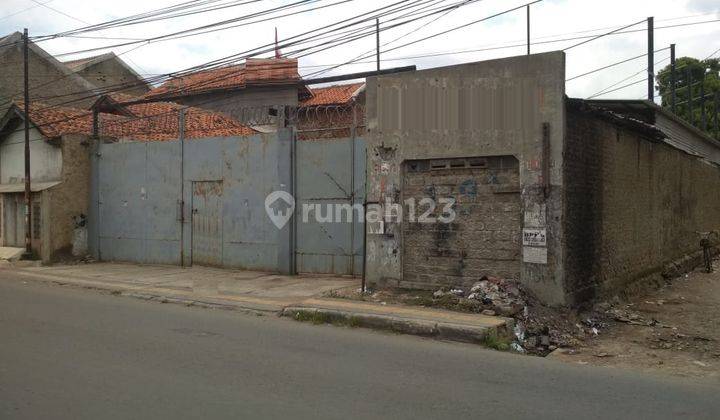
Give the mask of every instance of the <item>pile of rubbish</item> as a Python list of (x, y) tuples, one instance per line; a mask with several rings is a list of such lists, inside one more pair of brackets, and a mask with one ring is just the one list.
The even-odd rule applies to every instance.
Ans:
[(434, 299), (447, 303), (452, 302), (456, 307), (460, 307), (490, 316), (497, 315), (515, 319), (514, 340), (509, 346), (516, 352), (545, 355), (560, 347), (575, 347), (585, 338), (597, 336), (602, 324), (591, 319), (578, 319), (574, 313), (562, 313), (556, 309), (542, 305), (532, 294), (527, 292), (516, 280), (504, 279), (488, 276), (475, 283), (467, 290), (459, 287), (436, 290), (433, 295)]
[(497, 315), (512, 317), (518, 314), (527, 306), (520, 286), (516, 281), (491, 277), (485, 277), (467, 290), (459, 288), (454, 288), (449, 290), (443, 289), (437, 291), (432, 295), (436, 298), (441, 298), (450, 295), (479, 303), (478, 308), (482, 308), (481, 312), (487, 315)]

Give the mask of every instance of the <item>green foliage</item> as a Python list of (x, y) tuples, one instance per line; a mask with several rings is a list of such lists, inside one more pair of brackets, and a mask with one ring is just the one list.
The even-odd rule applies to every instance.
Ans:
[[(711, 135), (715, 135), (713, 128), (715, 115), (715, 94), (720, 91), (720, 59), (715, 58), (700, 60), (690, 57), (683, 57), (676, 60), (675, 84), (676, 88), (676, 114), (697, 127), (702, 129), (701, 91), (704, 87), (706, 117), (707, 125), (706, 132)], [(656, 81), (661, 98), (663, 107), (671, 109), (671, 66), (669, 65), (657, 73)], [(693, 102), (691, 116), (688, 100), (688, 91), (692, 94)], [(688, 74), (692, 82), (691, 90), (688, 90)]]
[(487, 347), (493, 349), (501, 351), (508, 351), (510, 348), (511, 341), (508, 337), (503, 335), (498, 335), (495, 331), (487, 334), (484, 338), (483, 344)]

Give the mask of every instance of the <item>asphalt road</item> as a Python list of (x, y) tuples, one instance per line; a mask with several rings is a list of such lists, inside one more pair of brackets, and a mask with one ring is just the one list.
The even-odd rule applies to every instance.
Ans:
[(0, 272), (0, 418), (65, 419), (153, 418), (393, 418), (631, 418), (720, 418), (720, 387), (622, 371), (562, 364), (554, 361), (490, 351), (476, 346), (327, 326), (314, 326), (271, 317), (257, 317), (240, 313), (149, 302), (72, 288), (23, 281), (8, 272)]

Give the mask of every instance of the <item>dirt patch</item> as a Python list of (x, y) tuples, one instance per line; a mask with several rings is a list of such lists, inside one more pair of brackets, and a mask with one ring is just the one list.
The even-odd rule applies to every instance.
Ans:
[(714, 264), (715, 272), (709, 274), (699, 270), (680, 277), (659, 289), (627, 302), (611, 304), (605, 303), (598, 304), (593, 312), (588, 314), (590, 321), (602, 324), (598, 336), (582, 342), (574, 348), (558, 350), (552, 354), (553, 358), (574, 363), (637, 369), (648, 372), (658, 372), (687, 377), (700, 377), (720, 380), (720, 273), (717, 260)]
[(608, 366), (689, 377), (720, 379), (720, 265), (716, 259), (713, 273), (706, 273), (700, 269), (678, 278), (656, 289), (623, 301), (617, 299), (596, 304), (593, 309), (581, 312), (552, 308), (543, 305), (519, 285), (499, 279), (490, 279), (480, 287), (464, 290), (459, 288), (434, 291), (412, 290), (378, 290), (362, 295), (358, 289), (334, 290), (328, 296), (381, 303), (422, 306), (471, 313), (512, 317), (517, 325), (515, 341), (511, 347), (516, 351), (542, 356), (548, 356), (576, 364)]

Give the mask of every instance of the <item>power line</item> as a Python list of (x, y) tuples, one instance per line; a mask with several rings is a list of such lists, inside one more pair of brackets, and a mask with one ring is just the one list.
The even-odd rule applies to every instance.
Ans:
[[(455, 7), (443, 13), (432, 20), (423, 24), (417, 28), (414, 29), (381, 45), (383, 47), (391, 44), (412, 34), (417, 32), (422, 29), (441, 19), (461, 7), (481, 0), (466, 0)], [(341, 64), (335, 65), (325, 69), (311, 73), (307, 76), (314, 76), (325, 73), (349, 63), (367, 58), (368, 54), (373, 53), (372, 49), (358, 56)]]
[[(568, 82), (606, 69), (614, 67), (618, 65), (622, 64), (647, 56), (647, 52), (643, 54), (626, 59), (601, 67), (573, 77), (565, 80)], [(655, 53), (663, 51), (669, 49), (669, 47), (658, 50), (654, 50)]]
[(107, 29), (127, 23), (143, 19), (155, 17), (174, 12), (186, 10), (218, 2), (219, 0), (192, 0), (180, 3), (165, 7), (120, 18), (118, 18), (96, 24), (88, 24), (88, 26), (78, 28), (53, 34), (36, 37), (34, 39), (48, 39), (99, 30)]
[[(130, 41), (116, 44), (90, 48), (57, 54), (58, 57), (98, 51), (142, 43), (153, 43), (161, 41), (184, 38), (189, 36), (193, 36), (211, 32), (202, 30), (244, 21), (258, 17), (269, 15), (280, 11), (294, 8), (308, 4), (318, 2), (324, 0), (302, 0), (297, 2), (245, 15), (230, 19), (179, 31), (134, 41)], [(332, 4), (298, 11), (282, 15), (270, 17), (232, 26), (233, 27), (245, 26), (276, 19), (314, 11), (350, 2), (356, 0), (342, 0)], [(215, 31), (220, 30), (230, 29), (230, 27), (214, 29)]]
[[(290, 52), (290, 55), (295, 55), (299, 58), (320, 52), (337, 46), (346, 44), (370, 35), (374, 35), (378, 29), (372, 25), (364, 32), (357, 33), (350, 36), (340, 37), (334, 40), (298, 50)], [(387, 26), (380, 31), (385, 31), (409, 24), (437, 14), (455, 10), (457, 8), (471, 3), (472, 2), (462, 1), (448, 6), (444, 6), (440, 8), (431, 9), (431, 11), (422, 16), (414, 18)], [(419, 13), (416, 11), (403, 16), (398, 17), (385, 21), (389, 23), (403, 17), (413, 16)], [(321, 49), (316, 49), (321, 47)]]
[(586, 40), (570, 46), (562, 50), (566, 51), (568, 50), (585, 44), (600, 38), (617, 33), (623, 30), (644, 22), (646, 20), (643, 20), (627, 25), (609, 32), (598, 35)]
[[(617, 91), (641, 82), (647, 82), (647, 76), (642, 79), (620, 87), (616, 88), (617, 89), (608, 90), (638, 75), (647, 71), (647, 67), (643, 69), (610, 86), (609, 86), (594, 94), (588, 97), (588, 99), (592, 99), (596, 97)], [(661, 63), (670, 58), (669, 56), (668, 56), (654, 63), (656, 65)]]
[(588, 97), (588, 99), (592, 99), (598, 96), (604, 95), (610, 93), (627, 88), (628, 87), (641, 83), (646, 83), (648, 79), (644, 78), (643, 79), (624, 85), (617, 88), (600, 93)]
[[(409, 6), (402, 6), (403, 2), (407, 4), (408, 0), (402, 0), (390, 5), (384, 6), (354, 17), (342, 20), (329, 25), (313, 29), (283, 40), (284, 44), (280, 45), (281, 48), (300, 43), (307, 42), (315, 37), (339, 30), (344, 29), (389, 13), (394, 13), (408, 8)], [(271, 51), (275, 45), (271, 43), (241, 53), (235, 54), (211, 61), (201, 65), (188, 68), (178, 72), (164, 74), (155, 78), (146, 78), (141, 83), (150, 83), (157, 82), (166, 78), (177, 77), (181, 75), (218, 67), (225, 64), (228, 64), (242, 58), (247, 58)], [(93, 93), (91, 95), (68, 101), (61, 105), (95, 97), (97, 95), (125, 89), (136, 86), (141, 82), (135, 83), (121, 84), (99, 90), (85, 91)], [(73, 93), (51, 97), (41, 98), (42, 99), (54, 99), (60, 97), (66, 97), (77, 96), (83, 92), (73, 92)], [(226, 75), (226, 78), (231, 77), (238, 72)], [(333, 28), (324, 32), (316, 33), (328, 28)], [(311, 36), (303, 38), (302, 37), (309, 34), (315, 34)], [(295, 40), (292, 42), (285, 42), (290, 40)], [(357, 21), (358, 18), (362, 18), (361, 20)], [(343, 24), (344, 26), (336, 27)]]
[(90, 25), (90, 23), (61, 11), (52, 7), (46, 4), (50, 2), (42, 3), (36, 0), (30, 0), (37, 5), (45, 8), (55, 12), (61, 15), (79, 22), (85, 24)]
[(0, 20), (4, 20), (16, 15), (23, 13), (23, 12), (31, 10), (40, 6), (41, 5), (45, 5), (55, 0), (49, 0), (44, 3), (39, 5), (37, 4), (18, 11), (13, 13), (11, 13), (2, 17), (0, 17)]
[[(384, 58), (383, 61), (403, 61), (451, 55), (465, 54), (515, 48), (526, 47), (527, 42), (523, 41), (522, 43), (507, 45), (490, 44), (483, 48), (470, 49), (464, 50), (458, 50), (442, 51), (424, 54), (396, 57)], [(594, 36), (584, 36), (542, 41), (531, 42), (531, 45), (543, 45), (582, 39), (592, 38)], [(343, 62), (339, 64), (309, 65), (303, 67), (307, 68), (345, 65)], [(370, 61), (356, 61), (347, 65), (366, 64), (375, 62), (374, 60)], [(644, 29), (640, 30), (626, 31), (612, 34), (615, 35), (645, 31)], [(566, 34), (568, 34), (597, 31), (599, 29), (588, 30), (590, 31), (572, 32)], [(541, 39), (550, 37), (561, 36), (562, 34), (534, 38)], [(666, 27), (656, 27), (655, 29), (661, 29), (675, 27), (675, 25)], [(693, 24), (699, 24), (712, 22), (716, 21), (707, 21), (709, 22), (690, 23)]]
[[(130, 50), (122, 54), (124, 54), (131, 51), (147, 44), (142, 44)], [(150, 81), (152, 80), (147, 80), (146, 83), (152, 84), (152, 83), (160, 80), (159, 78), (156, 80)], [(77, 93), (73, 93), (66, 96), (73, 96)], [(64, 76), (57, 80), (61, 80), (68, 76)], [(352, 1), (350, 0), (344, 0), (343, 2)], [(332, 5), (335, 5), (340, 3), (336, 3)], [(167, 76), (171, 76), (169, 73)], [(213, 1), (217, 1), (219, 0), (215, 0)], [(318, 0), (313, 0), (316, 1)], [(131, 44), (133, 43), (128, 43)]]

